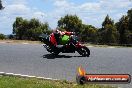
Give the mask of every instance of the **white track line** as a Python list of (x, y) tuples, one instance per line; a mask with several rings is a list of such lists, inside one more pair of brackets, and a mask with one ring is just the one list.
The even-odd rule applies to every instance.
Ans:
[(41, 79), (50, 80), (60, 80), (58, 79), (48, 78), (44, 77), (40, 77), (27, 75), (18, 74), (10, 73), (0, 72), (0, 76), (16, 76), (20, 77), (33, 78)]

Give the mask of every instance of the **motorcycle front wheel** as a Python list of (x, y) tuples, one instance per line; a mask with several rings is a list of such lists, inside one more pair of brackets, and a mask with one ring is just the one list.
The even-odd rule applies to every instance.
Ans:
[(89, 57), (90, 53), (90, 51), (87, 47), (83, 47), (77, 50), (77, 52), (81, 55), (85, 57)]

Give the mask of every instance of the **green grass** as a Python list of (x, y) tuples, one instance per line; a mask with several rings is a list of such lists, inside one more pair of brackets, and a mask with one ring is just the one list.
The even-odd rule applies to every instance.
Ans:
[(0, 88), (112, 88), (114, 87), (100, 85), (92, 84), (79, 85), (75, 83), (66, 81), (58, 81), (46, 80), (42, 79), (30, 78), (26, 78), (11, 76), (0, 76)]

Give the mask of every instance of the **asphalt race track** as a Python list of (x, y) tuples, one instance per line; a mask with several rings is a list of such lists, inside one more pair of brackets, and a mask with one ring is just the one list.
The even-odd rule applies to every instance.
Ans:
[[(90, 47), (91, 53), (90, 57), (82, 57), (77, 53), (64, 54), (60, 53), (59, 56), (55, 57), (54, 57), (47, 52), (43, 47), (41, 44), (12, 44), (0, 43), (0, 72), (4, 72), (20, 74), (29, 75), (41, 76), (50, 78), (59, 79), (64, 79), (72, 81), (75, 81), (76, 77), (77, 69), (80, 65), (81, 66), (85, 69), (87, 73), (92, 73), (96, 74), (101, 73), (101, 74), (106, 73), (106, 74), (110, 73), (117, 74), (128, 74), (132, 75), (132, 48), (112, 48), (106, 47), (108, 48), (96, 47)], [(132, 84), (121, 84), (117, 86), (125, 87), (129, 87), (132, 86)]]

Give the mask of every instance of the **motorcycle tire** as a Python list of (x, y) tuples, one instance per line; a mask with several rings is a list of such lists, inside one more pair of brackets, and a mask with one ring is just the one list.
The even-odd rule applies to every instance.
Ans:
[(84, 57), (89, 57), (90, 53), (90, 50), (86, 47), (82, 47), (82, 48), (78, 50), (78, 53)]

